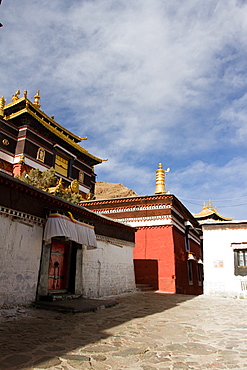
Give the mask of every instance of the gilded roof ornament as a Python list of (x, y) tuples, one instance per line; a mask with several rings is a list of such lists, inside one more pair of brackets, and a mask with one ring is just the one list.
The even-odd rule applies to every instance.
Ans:
[(79, 137), (81, 141), (82, 140), (87, 140), (88, 139), (86, 135), (85, 137)]
[(23, 154), (21, 155), (20, 155), (19, 159), (19, 163), (25, 163), (25, 155)]
[(218, 210), (212, 205), (212, 201), (210, 200), (209, 199), (208, 204), (205, 202), (204, 201), (203, 208), (204, 209), (209, 209), (213, 211), (214, 211)]
[(170, 168), (167, 168), (167, 170), (164, 170), (161, 163), (159, 163), (158, 168), (158, 170), (156, 170), (156, 187), (155, 194), (166, 194), (167, 192), (165, 186), (165, 173), (166, 173), (170, 172)]
[(33, 104), (37, 105), (35, 106), (39, 108), (40, 108), (40, 90), (37, 90), (37, 91), (34, 97), (35, 99)]
[(0, 116), (3, 117), (4, 115), (4, 113), (5, 99), (3, 95), (0, 100)]
[(12, 102), (13, 102), (19, 99), (20, 91), (19, 89), (13, 96), (12, 94)]
[(25, 88), (23, 95), (24, 98), (27, 99), (27, 90)]
[(198, 213), (193, 215), (197, 220), (198, 218), (199, 223), (203, 223), (208, 220), (210, 222), (216, 221), (214, 222), (223, 221), (231, 221), (234, 219), (232, 218), (227, 218), (220, 215), (215, 207), (213, 206), (211, 201), (209, 199), (208, 204), (205, 201), (202, 208), (202, 211)]

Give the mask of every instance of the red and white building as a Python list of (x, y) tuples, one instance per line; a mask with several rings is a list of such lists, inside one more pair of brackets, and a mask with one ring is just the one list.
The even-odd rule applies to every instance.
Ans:
[[(135, 275), (137, 284), (149, 284), (157, 290), (169, 293), (196, 294), (202, 294), (203, 290), (202, 250), (201, 231), (199, 223), (187, 209), (174, 195), (166, 194), (164, 187), (159, 190), (160, 183), (160, 177), (156, 181), (156, 193), (158, 188), (159, 193), (147, 196), (140, 196), (100, 200), (93, 200), (81, 203), (82, 205), (95, 212), (104, 215), (131, 226), (137, 229), (135, 240), (134, 257)], [(163, 177), (165, 172), (160, 166), (158, 171), (163, 171)]]

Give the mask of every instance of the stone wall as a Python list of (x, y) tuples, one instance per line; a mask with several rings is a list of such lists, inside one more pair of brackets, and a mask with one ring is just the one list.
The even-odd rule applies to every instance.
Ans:
[(133, 253), (134, 243), (130, 243), (111, 238), (101, 236), (97, 235), (97, 249), (93, 250), (83, 250), (83, 296), (94, 298), (121, 294), (127, 292), (135, 291), (135, 282), (133, 260)]
[(247, 229), (239, 224), (235, 226), (233, 222), (230, 226), (222, 224), (223, 225), (203, 225), (203, 239), (204, 261), (204, 294), (209, 295), (218, 295), (228, 297), (240, 296), (247, 297), (247, 276), (235, 276), (234, 271), (234, 255), (232, 243), (238, 243), (247, 242)]
[(39, 269), (42, 243), (43, 226), (34, 223), (24, 219), (17, 219), (12, 216), (4, 214), (0, 214), (0, 222), (1, 226), (0, 231), (0, 282), (1, 286), (0, 293), (0, 307), (7, 307), (20, 304), (21, 305), (30, 303), (35, 300)]

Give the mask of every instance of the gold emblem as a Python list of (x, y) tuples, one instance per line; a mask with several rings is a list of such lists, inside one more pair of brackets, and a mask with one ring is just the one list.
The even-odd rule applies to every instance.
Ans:
[(79, 192), (79, 184), (77, 180), (76, 179), (72, 181), (70, 186), (71, 188), (72, 193), (78, 194)]
[(8, 146), (9, 145), (9, 141), (7, 139), (3, 139), (2, 141), (3, 145)]
[(45, 156), (45, 150), (43, 148), (39, 148), (37, 152), (37, 156), (36, 159), (42, 162), (44, 162)]

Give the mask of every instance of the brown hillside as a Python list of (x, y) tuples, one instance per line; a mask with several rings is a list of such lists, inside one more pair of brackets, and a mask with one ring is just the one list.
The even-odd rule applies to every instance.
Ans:
[(96, 181), (95, 190), (95, 199), (104, 199), (121, 198), (134, 196), (138, 196), (133, 190), (126, 187), (123, 184), (119, 183), (98, 182), (97, 183)]

